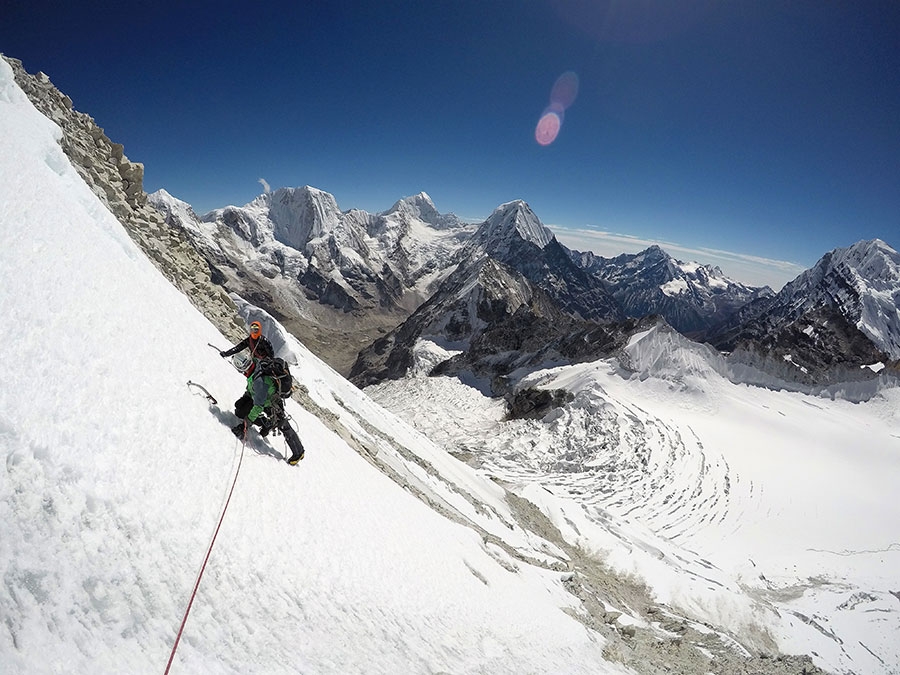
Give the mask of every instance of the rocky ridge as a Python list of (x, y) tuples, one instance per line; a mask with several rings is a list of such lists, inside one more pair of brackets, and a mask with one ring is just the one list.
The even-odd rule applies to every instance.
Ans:
[(40, 112), (59, 126), (63, 134), (60, 145), (83, 180), (124, 226), (132, 238), (167, 278), (189, 298), (191, 302), (231, 339), (240, 339), (244, 332), (243, 326), (236, 321), (236, 307), (224, 290), (213, 282), (210, 268), (206, 261), (183, 234), (169, 227), (158, 211), (148, 204), (143, 188), (143, 164), (131, 162), (125, 155), (123, 146), (110, 140), (90, 116), (75, 109), (70, 98), (58, 91), (45, 73), (28, 74), (21, 61), (3, 56), (13, 70), (16, 82)]

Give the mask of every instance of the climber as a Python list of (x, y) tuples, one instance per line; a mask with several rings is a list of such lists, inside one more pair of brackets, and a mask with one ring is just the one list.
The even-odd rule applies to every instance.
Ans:
[(260, 434), (265, 437), (272, 431), (283, 434), (292, 454), (287, 460), (289, 464), (295, 465), (304, 457), (305, 451), (301, 441), (290, 424), (290, 420), (284, 409), (284, 398), (290, 396), (291, 386), (291, 377), (288, 366), (283, 360), (275, 358), (271, 345), (267, 342), (258, 344), (256, 352), (258, 359), (247, 380), (247, 391), (235, 403), (235, 415), (242, 421), (232, 428), (232, 432), (239, 438), (244, 438), (249, 427), (255, 425), (260, 427)]
[(226, 358), (246, 349), (249, 349), (251, 361), (249, 365), (243, 374), (248, 377), (252, 374), (256, 361), (260, 358), (259, 351), (262, 346), (267, 346), (267, 352), (274, 354), (271, 342), (262, 334), (260, 321), (252, 321), (249, 326), (249, 335), (230, 349), (218, 352), (221, 357)]

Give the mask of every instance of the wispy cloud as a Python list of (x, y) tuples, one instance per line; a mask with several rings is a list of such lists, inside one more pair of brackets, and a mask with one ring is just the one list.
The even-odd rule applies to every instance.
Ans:
[(727, 276), (744, 283), (756, 286), (768, 285), (776, 291), (807, 269), (796, 263), (713, 249), (690, 247), (671, 242), (641, 238), (623, 234), (580, 228), (570, 228), (552, 225), (548, 225), (560, 242), (570, 248), (582, 251), (590, 251), (602, 257), (613, 257), (626, 253), (637, 253), (653, 245), (658, 245), (670, 255), (678, 260), (718, 266)]
[(259, 178), (258, 181), (261, 185), (263, 188), (265, 193), (267, 194), (271, 192), (271, 189), (269, 183), (263, 178)]

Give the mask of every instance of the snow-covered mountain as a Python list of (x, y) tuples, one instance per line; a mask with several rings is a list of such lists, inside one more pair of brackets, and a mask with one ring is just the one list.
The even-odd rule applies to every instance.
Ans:
[(614, 258), (604, 258), (590, 253), (572, 252), (574, 259), (587, 270), (597, 275), (607, 283), (612, 295), (619, 303), (627, 316), (637, 318), (655, 314), (664, 317), (669, 324), (684, 334), (696, 335), (732, 317), (739, 309), (755, 299), (772, 295), (771, 289), (750, 287), (727, 277), (717, 267), (677, 261), (656, 245), (636, 254), (624, 254)]
[[(531, 320), (582, 332), (566, 320), (551, 319), (546, 300), (566, 315), (606, 323), (659, 314), (683, 334), (708, 341), (730, 354), (734, 378), (757, 384), (776, 378), (785, 386), (811, 389), (878, 376), (867, 366), (900, 356), (900, 318), (896, 252), (883, 242), (865, 242), (828, 254), (812, 269), (774, 295), (769, 288), (752, 288), (724, 276), (718, 268), (678, 261), (656, 246), (637, 254), (608, 259), (564, 248), (521, 199), (501, 205), (481, 226), (463, 225), (454, 215), (440, 215), (425, 193), (400, 200), (390, 210), (374, 216), (359, 210), (341, 212), (331, 194), (308, 187), (266, 193), (244, 207), (221, 208), (199, 220), (188, 205), (161, 191), (149, 200), (192, 239), (211, 267), (213, 280), (266, 308), (338, 368), (360, 384), (403, 375), (410, 367), (417, 338), (424, 335), (451, 343), (479, 341), (477, 361), (486, 366), (484, 355), (510, 347), (502, 338), (517, 322), (483, 334), (484, 327), (509, 318), (538, 291), (543, 299)], [(538, 357), (539, 350), (505, 360), (500, 370)], [(504, 346), (485, 343), (490, 336), (500, 336)], [(554, 335), (547, 345), (566, 341), (563, 335)], [(488, 258), (505, 268), (484, 264)]]
[(811, 309), (820, 306), (832, 306), (868, 337), (874, 345), (895, 359), (900, 359), (900, 254), (883, 241), (877, 239), (869, 241), (861, 241), (847, 248), (834, 250), (824, 256), (812, 269), (805, 272), (782, 289), (767, 312), (771, 318), (778, 314), (788, 320), (795, 320)]
[[(4, 673), (160, 672), (168, 658), (199, 568), (205, 569), (171, 672), (274, 673), (754, 673), (776, 675), (852, 672), (886, 675), (900, 668), (896, 476), (900, 467), (900, 388), (890, 387), (860, 404), (734, 385), (722, 376), (722, 357), (659, 323), (633, 334), (615, 358), (511, 374), (512, 387), (530, 402), (552, 401), (545, 414), (508, 421), (506, 405), (453, 378), (415, 378), (387, 382), (368, 391), (411, 422), (400, 420), (324, 365), (265, 312), (237, 297), (241, 320), (262, 319), (305, 389), (287, 404), (308, 452), (299, 468), (282, 463), (280, 440), (252, 437), (244, 449), (230, 434), (230, 405), (210, 403), (184, 382), (199, 379), (223, 401), (243, 390), (244, 379), (206, 345), (227, 340), (158, 270), (166, 262), (146, 254), (60, 151), (61, 130), (32, 107), (0, 59), (0, 308), (9, 319), (0, 326), (13, 366), (0, 393), (0, 616), (0, 659)], [(414, 358), (435, 363), (449, 357), (444, 348), (420, 339)]]
[(710, 335), (710, 342), (720, 349), (732, 352), (730, 359), (772, 373), (779, 372), (785, 379), (808, 383), (821, 383), (872, 377), (872, 372), (859, 366), (900, 359), (900, 254), (881, 240), (861, 241), (845, 249), (836, 249), (823, 256), (813, 268), (803, 273), (772, 297), (763, 298), (748, 304), (732, 321)]
[(544, 225), (524, 201), (517, 200), (498, 207), (478, 229), (470, 242), (459, 254), (461, 261), (477, 260), (485, 255), (506, 265), (546, 292), (563, 311), (581, 318), (602, 321), (615, 321), (624, 318), (621, 308), (610, 295), (602, 281), (575, 264), (568, 252)]
[[(577, 266), (566, 251), (526, 204), (520, 200), (499, 206), (457, 254), (457, 266), (429, 299), (398, 327), (362, 350), (350, 373), (351, 380), (361, 385), (405, 376), (413, 365), (415, 346), (420, 338), (438, 341), (449, 348), (466, 352), (474, 348), (471, 356), (500, 374), (512, 366), (512, 362), (501, 364), (495, 359), (481, 359), (485, 355), (515, 352), (523, 348), (526, 337), (540, 352), (566, 335), (577, 332), (587, 319), (610, 324), (623, 318), (622, 313), (599, 279)], [(530, 325), (530, 333), (520, 333), (523, 320)], [(521, 360), (529, 361), (534, 353), (521, 354)], [(534, 344), (539, 335), (544, 337), (541, 345)], [(538, 324), (547, 330), (537, 330)], [(602, 353), (598, 347), (593, 354)]]
[(361, 387), (387, 378), (394, 379), (404, 377), (414, 365), (414, 351), (419, 340), (424, 337), (437, 342), (452, 350), (466, 351), (484, 331), (516, 313), (551, 317), (559, 319), (566, 318), (549, 297), (520, 274), (489, 257), (482, 257), (460, 265), (441, 285), (438, 290), (403, 323), (361, 351), (348, 377)]
[(373, 340), (371, 333), (390, 329), (410, 314), (429, 294), (473, 229), (451, 214), (440, 215), (425, 192), (399, 201), (389, 211), (374, 215), (358, 209), (342, 212), (332, 194), (310, 187), (284, 188), (262, 194), (244, 207), (228, 206), (197, 218), (189, 206), (161, 190), (149, 198), (172, 225), (188, 233), (210, 263), (219, 282), (285, 320), (293, 332), (308, 341), (341, 370), (349, 366), (360, 348)]
[(524, 242), (543, 250), (555, 237), (549, 229), (545, 227), (527, 204), (520, 199), (498, 206), (479, 229), (473, 238), (486, 252), (497, 259), (505, 262), (514, 258), (517, 248)]
[(320, 301), (344, 311), (401, 306), (407, 294), (417, 291), (417, 284), (431, 273), (448, 264), (463, 238), (473, 230), (451, 214), (442, 217), (426, 193), (404, 199), (382, 214), (372, 215), (360, 210), (341, 211), (333, 195), (309, 186), (298, 188), (283, 188), (263, 194), (247, 205), (214, 210), (203, 217), (203, 221), (227, 227), (258, 251), (270, 254), (277, 250), (283, 256), (297, 258), (298, 281), (309, 291), (316, 293)]

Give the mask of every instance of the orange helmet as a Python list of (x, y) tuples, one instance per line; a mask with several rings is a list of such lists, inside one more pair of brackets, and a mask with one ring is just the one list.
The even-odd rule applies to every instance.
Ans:
[(249, 328), (249, 332), (251, 337), (256, 338), (261, 335), (261, 325), (259, 321), (255, 321), (250, 324)]

